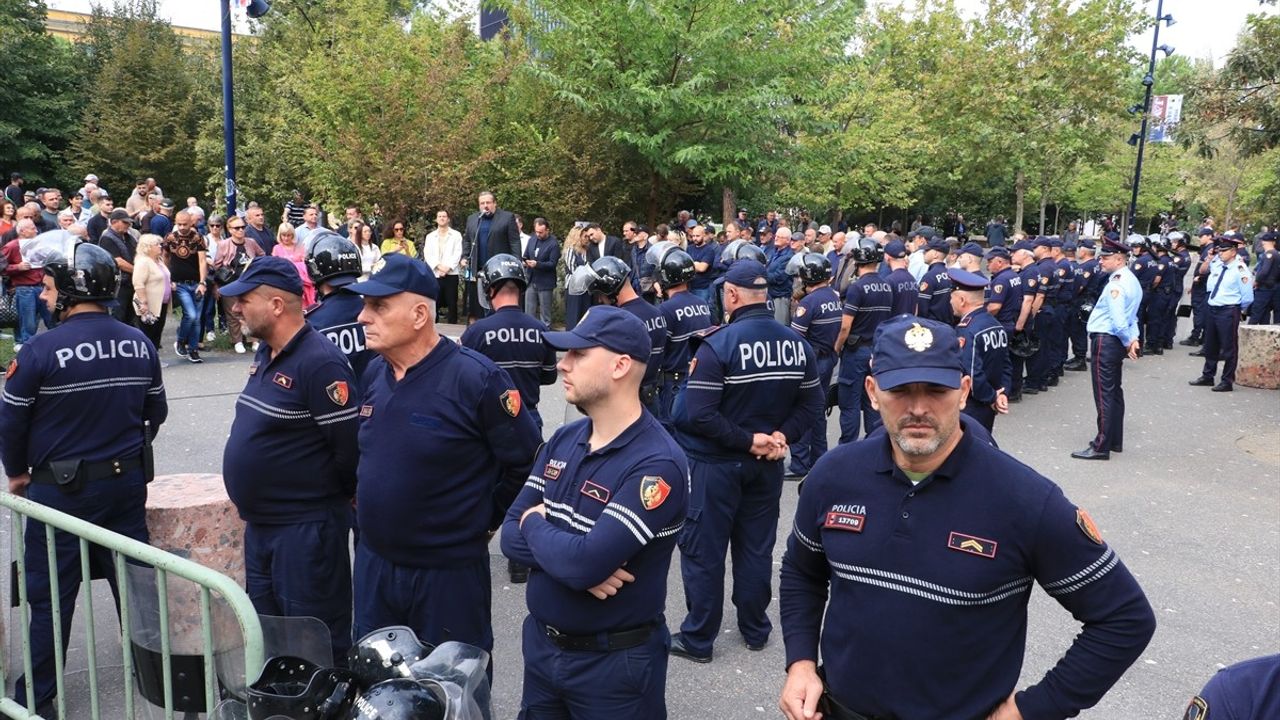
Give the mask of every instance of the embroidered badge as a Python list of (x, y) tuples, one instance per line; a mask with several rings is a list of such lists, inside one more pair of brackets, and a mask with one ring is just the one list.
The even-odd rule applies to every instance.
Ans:
[(339, 406), (345, 406), (349, 399), (349, 389), (348, 384), (344, 381), (336, 381), (326, 386), (326, 392), (328, 396), (333, 402)]
[(1087, 537), (1096, 544), (1103, 545), (1103, 540), (1099, 531), (1096, 525), (1089, 514), (1082, 508), (1077, 508), (1076, 515), (1076, 524)]
[(277, 371), (273, 379), (274, 383), (286, 389), (291, 389), (293, 384), (293, 379)]
[(16, 372), (18, 368), (18, 363), (15, 357), (9, 364), (6, 370), (5, 377), (6, 380), (12, 377)]
[(1207, 701), (1199, 696), (1194, 696), (1185, 711), (1183, 720), (1207, 720), (1209, 713), (1209, 706)]
[(992, 288), (993, 294), (998, 294), (1002, 292), (1002, 288), (1003, 288), (1002, 284), (997, 284)]
[(827, 513), (823, 527), (825, 529), (832, 529), (860, 533), (863, 531), (865, 524), (865, 515), (833, 510)]
[(693, 358), (690, 362), (687, 374), (691, 376), (696, 368), (697, 362), (697, 358)]
[(926, 281), (922, 281), (920, 285), (921, 292), (922, 291), (927, 291), (929, 287), (928, 282)]
[(917, 323), (913, 323), (911, 328), (907, 330), (904, 336), (904, 341), (907, 347), (917, 352), (923, 352), (932, 346), (933, 342), (933, 336), (931, 331)]
[(640, 484), (640, 495), (642, 504), (646, 510), (653, 510), (661, 506), (670, 493), (672, 487), (659, 476), (644, 476)]
[(1036, 286), (1036, 282), (1038, 282), (1034, 279), (1029, 279), (1028, 282), (1029, 287), (1033, 288)]
[(256, 375), (259, 365), (256, 361), (250, 365), (249, 370), (249, 375)]
[(966, 338), (963, 336), (958, 336), (958, 344), (960, 349), (963, 350), (965, 346)]
[(1118, 299), (1121, 294), (1118, 288), (1113, 288), (1110, 292), (1110, 296), (1114, 299)]
[(502, 409), (511, 417), (517, 417), (521, 408), (521, 397), (519, 391), (515, 389), (507, 389), (499, 398)]
[(365, 418), (371, 417), (373, 413), (374, 407), (371, 405), (363, 405), (360, 410), (359, 415)]
[(998, 542), (952, 531), (949, 535), (947, 544), (948, 548), (955, 550), (989, 558), (995, 558)]
[(546, 480), (554, 480), (558, 479), (562, 471), (566, 467), (567, 462), (558, 460), (552, 459), (546, 464), (543, 474)]
[(581, 494), (585, 495), (601, 503), (608, 503), (610, 496), (610, 491), (599, 485), (594, 483), (590, 480), (586, 480), (580, 490)]
[(803, 305), (797, 306), (797, 308), (795, 313), (796, 317), (802, 317), (806, 314), (806, 309)]

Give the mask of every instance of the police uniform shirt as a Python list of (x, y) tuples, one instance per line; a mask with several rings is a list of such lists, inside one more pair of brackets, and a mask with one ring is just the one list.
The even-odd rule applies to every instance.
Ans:
[(1148, 254), (1137, 255), (1130, 265), (1130, 269), (1138, 280), (1141, 287), (1144, 292), (1149, 291), (1157, 271), (1156, 263), (1154, 257)]
[(1075, 284), (1075, 273), (1070, 260), (1064, 257), (1055, 262), (1056, 268), (1055, 273), (1058, 284), (1058, 291), (1056, 297), (1058, 303), (1064, 305), (1068, 304), (1073, 300), (1076, 291)]
[[(688, 467), (684, 453), (646, 409), (639, 418), (608, 445), (594, 449), (589, 446), (592, 428), (589, 417), (559, 429), (539, 452), (525, 484), (505, 520), (502, 531), (502, 551), (511, 558), (532, 568), (526, 593), (528, 609), (535, 619), (564, 633), (581, 635), (635, 628), (656, 621), (664, 611), (671, 556), (687, 510)], [(587, 592), (623, 566), (636, 578), (603, 603)], [(521, 527), (520, 519), (525, 510), (542, 502), (547, 515), (530, 514)]]
[(710, 306), (691, 292), (681, 292), (663, 302), (657, 309), (665, 321), (667, 332), (665, 348), (660, 368), (662, 372), (675, 373), (687, 373), (691, 356), (690, 341), (693, 336), (707, 329), (713, 324)]
[(1052, 258), (1046, 257), (1033, 264), (1038, 272), (1039, 282), (1036, 288), (1036, 292), (1044, 296), (1044, 305), (1056, 305), (1060, 283), (1057, 273), (1058, 269)]
[(1175, 269), (1174, 282), (1174, 286), (1178, 295), (1181, 296), (1186, 274), (1190, 268), (1191, 264), (1190, 253), (1184, 248), (1179, 250), (1170, 257)]
[(1212, 241), (1207, 241), (1199, 249), (1197, 258), (1194, 262), (1191, 271), (1193, 273), (1192, 288), (1192, 293), (1207, 293), (1205, 286), (1206, 276), (1199, 273), (1199, 268), (1204, 261), (1211, 258), (1210, 252), (1213, 246)]
[(1078, 302), (1091, 304), (1095, 302), (1100, 291), (1101, 279), (1096, 276), (1100, 273), (1097, 258), (1093, 258), (1078, 264), (1075, 269)]
[(1258, 260), (1254, 274), (1259, 287), (1274, 287), (1280, 279), (1280, 252), (1274, 250), (1266, 250), (1259, 254)]
[(479, 353), (441, 336), (436, 346), (398, 382), (385, 358), (375, 358), (365, 375), (365, 398), (360, 410), (357, 511), (362, 543), (389, 562), (414, 567), (440, 567), (473, 561), (487, 554), (487, 531), (497, 528), (527, 475), (542, 436), (508, 374)]
[(989, 303), (998, 303), (1002, 306), (997, 311), (995, 317), (1007, 330), (1013, 329), (1019, 317), (1023, 301), (1023, 280), (1011, 267), (1006, 267), (995, 275), (988, 286), (989, 294), (985, 301)]
[(1218, 671), (1207, 683), (1199, 695), (1193, 698), (1185, 711), (1183, 720), (1260, 720), (1280, 717), (1280, 653), (1240, 662)]
[(646, 362), (645, 374), (641, 385), (646, 387), (656, 383), (665, 351), (668, 333), (667, 319), (659, 312), (658, 308), (649, 303), (642, 298), (638, 297), (618, 306), (639, 318), (644, 324), (650, 336), (651, 344), (650, 356), (646, 359), (642, 358), (638, 359)]
[(1110, 275), (1101, 293), (1094, 301), (1094, 307), (1090, 314), (1086, 326), (1087, 332), (1111, 334), (1119, 339), (1123, 345), (1127, 346), (1139, 338), (1137, 315), (1141, 304), (1143, 291), (1140, 284), (1132, 272), (1126, 267), (1121, 267)]
[(899, 268), (889, 273), (884, 278), (889, 285), (893, 293), (893, 299), (890, 313), (891, 317), (903, 314), (916, 314), (919, 287), (919, 283), (906, 268)]
[(460, 337), (460, 345), (473, 349), (489, 358), (500, 368), (506, 371), (524, 402), (536, 410), (540, 400), (540, 386), (555, 383), (557, 375), (557, 356), (555, 350), (543, 342), (543, 334), (547, 328), (541, 321), (514, 305), (501, 308), (487, 317), (473, 322)]
[(816, 422), (823, 404), (823, 390), (819, 388), (815, 357), (808, 343), (794, 331), (777, 323), (766, 303), (743, 306), (734, 311), (730, 323), (695, 339), (689, 377), (685, 392), (677, 397), (672, 415), (679, 443), (691, 458), (703, 460), (734, 460), (755, 459), (750, 453), (754, 433), (781, 430), (789, 442), (795, 442)]
[(1004, 326), (983, 307), (971, 311), (959, 321), (956, 328), (966, 371), (972, 378), (971, 398), (984, 405), (989, 405), (995, 401), (997, 392), (1000, 388), (1009, 389), (1011, 382), (1011, 366), (1008, 360), (1008, 334)]
[(1219, 257), (1215, 257), (1210, 264), (1207, 283), (1208, 297), (1208, 304), (1213, 307), (1246, 306), (1252, 303), (1253, 297), (1252, 279), (1247, 267), (1238, 257), (1228, 264), (1223, 262)]
[(954, 319), (950, 304), (950, 296), (952, 284), (944, 263), (936, 262), (929, 266), (920, 281), (917, 300), (917, 314), (922, 317), (936, 320), (951, 325)]
[[(1034, 303), (1034, 299), (1037, 294), (1042, 294), (1041, 289), (1042, 283), (1041, 276), (1041, 272), (1037, 264), (1033, 262), (1025, 267), (1018, 273), (1021, 281), (1023, 303)], [(1030, 313), (1029, 317), (1034, 317), (1034, 313)], [(1016, 325), (1016, 317), (1014, 321)]]
[(354, 377), (358, 382), (375, 353), (367, 348), (364, 327), (357, 319), (363, 308), (363, 300), (359, 295), (343, 292), (335, 292), (323, 297), (318, 304), (307, 309), (305, 316), (308, 323), (322, 335), (333, 343), (347, 358), (352, 368)]
[(859, 340), (866, 343), (872, 342), (877, 327), (885, 320), (893, 316), (894, 294), (891, 283), (873, 272), (858, 277), (846, 290), (843, 306), (843, 314), (853, 317), (849, 333), (849, 340)]
[(833, 448), (813, 466), (802, 489), (781, 570), (779, 600), (787, 663), (822, 658), (831, 691), (844, 706), (872, 716), (923, 719), (985, 718), (1017, 685), (1024, 658), (1028, 601), (1034, 581), (1085, 626), (1073, 645), (1042, 681), (1016, 694), (1017, 706), (1025, 718), (1063, 718), (1094, 705), (1142, 651), (1154, 630), (1154, 617), (1141, 589), (1085, 512), (1071, 503), (1054, 483), (966, 431), (943, 465), (915, 485), (895, 465), (887, 435)]
[(143, 446), (143, 422), (150, 422), (153, 434), (167, 417), (167, 403), (158, 356), (150, 341), (140, 331), (101, 312), (84, 312), (69, 316), (48, 332), (34, 336), (22, 348), (7, 369), (0, 415), (0, 457), (9, 476), (18, 476), (57, 460), (80, 460), (96, 462), (137, 457)]
[(349, 501), (355, 490), (357, 457), (356, 422), (361, 399), (353, 371), (341, 350), (309, 325), (304, 325), (273, 359), (271, 348), (264, 343), (255, 355), (246, 385), (236, 402), (236, 410), (223, 456), (223, 475), (228, 494), (244, 521), (265, 524), (285, 524), (325, 519), (335, 505)]
[(791, 328), (807, 339), (814, 352), (821, 355), (832, 355), (836, 352), (835, 343), (839, 335), (843, 313), (843, 305), (835, 290), (828, 286), (824, 286), (805, 295), (794, 310)]
[(1157, 288), (1160, 292), (1169, 292), (1174, 284), (1174, 276), (1176, 271), (1171, 258), (1167, 255), (1157, 256), (1154, 261), (1156, 270), (1153, 277), (1153, 283), (1155, 278), (1159, 278), (1159, 284)]

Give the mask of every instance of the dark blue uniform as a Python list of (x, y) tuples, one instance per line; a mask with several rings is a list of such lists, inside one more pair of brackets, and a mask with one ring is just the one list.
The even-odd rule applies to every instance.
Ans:
[(919, 284), (917, 300), (917, 315), (924, 318), (936, 320), (950, 325), (954, 323), (954, 318), (950, 304), (950, 296), (952, 285), (944, 263), (940, 262), (935, 262), (927, 268)]
[(1180, 287), (1175, 288), (1177, 271), (1171, 257), (1167, 254), (1160, 254), (1153, 259), (1156, 268), (1148, 311), (1148, 342), (1152, 351), (1162, 354), (1167, 335), (1172, 336), (1172, 329), (1168, 327), (1170, 320), (1170, 309), (1176, 310), (1176, 305), (1180, 292)]
[(1065, 718), (1094, 705), (1141, 653), (1154, 632), (1155, 618), (1142, 590), (1084, 512), (1071, 503), (1054, 483), (968, 432), (938, 469), (915, 485), (895, 466), (888, 436), (835, 448), (814, 467), (802, 490), (782, 566), (779, 596), (787, 664), (821, 658), (833, 698), (851, 710), (878, 718), (983, 719), (1014, 690), (1022, 668), (1026, 636), (1028, 599), (1036, 582), (1084, 626), (1070, 649), (1042, 681), (1017, 693), (1016, 702), (1024, 718)]
[(351, 573), (348, 548), (349, 506), (355, 491), (357, 456), (356, 432), (360, 393), (350, 366), (340, 349), (307, 324), (272, 358), (272, 349), (264, 343), (256, 354), (245, 387), (237, 400), (235, 417), (224, 449), (223, 476), (228, 494), (246, 525), (244, 539), (246, 589), (258, 612), (269, 615), (319, 618), (329, 627), (335, 659), (344, 657), (351, 640)]
[(358, 382), (375, 353), (367, 348), (364, 329), (357, 319), (363, 308), (363, 299), (358, 295), (342, 292), (336, 292), (322, 297), (319, 303), (307, 309), (305, 316), (309, 324), (338, 347), (347, 358), (353, 370), (354, 377)]
[(1023, 290), (1021, 277), (1009, 266), (994, 275), (988, 287), (986, 303), (999, 303), (1001, 307), (995, 312), (995, 317), (1005, 328), (1007, 333), (1013, 333), (1020, 313), (1023, 301)]
[(1172, 349), (1174, 337), (1176, 333), (1178, 310), (1184, 292), (1186, 275), (1191, 268), (1192, 260), (1188, 251), (1184, 247), (1169, 255), (1169, 259), (1174, 271), (1170, 290), (1173, 296), (1168, 308), (1168, 313), (1164, 326), (1164, 349)]
[(488, 541), (527, 476), (542, 436), (508, 374), (482, 355), (442, 337), (428, 355), (397, 381), (392, 369), (381, 356), (373, 361), (365, 375), (366, 397), (360, 409), (358, 513), (362, 534), (355, 561), (355, 633), (359, 636), (388, 625), (409, 625), (423, 641), (436, 645), (453, 639), (492, 651), (491, 600)]
[(1028, 359), (1027, 378), (1026, 385), (1041, 391), (1047, 390), (1050, 380), (1056, 378), (1055, 363), (1057, 347), (1062, 329), (1062, 317), (1057, 304), (1057, 296), (1059, 285), (1056, 265), (1050, 257), (1044, 257), (1033, 265), (1037, 273), (1037, 282), (1034, 293), (1043, 296), (1040, 309), (1035, 318), (1035, 332), (1039, 342), (1039, 350), (1034, 356)]
[[(669, 637), (664, 615), (670, 559), (687, 512), (688, 465), (684, 453), (650, 413), (643, 410), (640, 418), (604, 447), (591, 448), (592, 421), (585, 418), (559, 429), (538, 454), (524, 487), (507, 515), (502, 530), (502, 551), (512, 560), (532, 567), (526, 593), (528, 612), (523, 631), (524, 680), (520, 719), (567, 717), (607, 720), (618, 718), (666, 718), (665, 685)], [(636, 578), (603, 602), (586, 592), (623, 566)], [(541, 502), (547, 514), (532, 513), (521, 525), (522, 513)]]
[(1183, 720), (1260, 720), (1280, 717), (1280, 653), (1241, 662), (1218, 671), (1208, 682), (1199, 694), (1192, 699), (1185, 712)]
[(1257, 286), (1254, 293), (1254, 299), (1249, 311), (1249, 325), (1268, 324), (1280, 321), (1280, 304), (1276, 289), (1280, 281), (1280, 251), (1273, 249), (1263, 251), (1259, 256), (1259, 260), (1254, 272), (1254, 276)]
[(1059, 321), (1060, 328), (1052, 367), (1054, 374), (1061, 376), (1064, 371), (1064, 366), (1068, 358), (1070, 330), (1070, 318), (1074, 314), (1076, 289), (1075, 278), (1075, 268), (1068, 258), (1062, 257), (1055, 261), (1056, 269), (1055, 274), (1058, 285), (1055, 306), (1060, 316)]
[(1003, 391), (1007, 396), (1011, 383), (1011, 373), (1008, 354), (1009, 337), (1004, 327), (983, 307), (969, 313), (957, 323), (957, 334), (959, 338), (966, 371), (972, 377), (972, 387), (963, 411), (978, 420), (988, 432), (992, 431), (996, 413), (992, 406), (999, 391)]
[[(840, 411), (840, 444), (856, 441), (865, 427), (866, 434), (872, 431), (880, 424), (880, 414), (873, 409), (865, 392), (865, 379), (870, 370), (871, 349), (876, 330), (883, 321), (891, 317), (895, 296), (891, 284), (876, 273), (859, 276), (847, 289), (844, 300), (843, 314), (854, 317), (842, 352), (838, 377), (838, 403)], [(948, 285), (947, 296), (951, 293)]]
[(548, 329), (540, 320), (521, 311), (517, 305), (497, 309), (489, 316), (471, 324), (460, 338), (460, 344), (483, 354), (506, 372), (520, 394), (521, 399), (541, 431), (543, 424), (538, 408), (540, 397), (540, 386), (555, 383), (557, 376), (557, 356), (555, 350), (543, 343), (543, 333)]
[(656, 411), (658, 406), (658, 383), (668, 335), (667, 319), (659, 312), (658, 308), (638, 297), (618, 306), (634, 315), (643, 322), (650, 336), (652, 346), (649, 357), (638, 359), (646, 362), (645, 372), (640, 389), (641, 400), (651, 412)]
[(893, 300), (891, 308), (891, 316), (916, 313), (919, 286), (915, 279), (905, 267), (890, 272), (884, 279), (890, 286), (893, 292)]
[[(156, 350), (142, 332), (101, 312), (80, 312), (67, 317), (54, 328), (27, 341), (7, 370), (0, 413), (0, 456), (9, 477), (32, 474), (25, 496), (32, 500), (145, 543), (149, 540), (145, 518), (146, 480), (141, 462), (144, 443), (144, 423), (149, 423), (153, 435), (167, 417), (167, 403)], [(37, 705), (51, 699), (56, 693), (52, 613), (45, 525), (30, 520), (24, 534), (32, 661)], [(82, 574), (79, 542), (75, 536), (57, 532), (54, 536), (60, 597), (61, 640), (65, 655)], [(79, 489), (59, 486), (52, 479), (50, 463), (82, 461)], [(90, 544), (89, 567), (110, 581), (114, 592), (116, 575), (110, 552)], [(26, 704), (25, 682), (19, 679), (15, 697), (19, 703)]]
[[(1012, 398), (1021, 396), (1024, 386), (1024, 376), (1026, 385), (1031, 385), (1038, 390), (1031, 381), (1034, 377), (1033, 371), (1035, 356), (1025, 358), (1011, 354), (1011, 370)], [(1035, 263), (1031, 263), (1018, 272), (1018, 277), (1020, 281), (1022, 303), (1034, 303), (1041, 284), (1039, 269)], [(1036, 336), (1036, 317), (1035, 313), (1030, 313), (1024, 325), (1024, 331)], [(1014, 318), (1014, 326), (1016, 329), (1016, 318)]]
[[(843, 304), (834, 289), (827, 285), (811, 291), (799, 302), (793, 313), (791, 328), (801, 334), (809, 343), (816, 357), (820, 386), (825, 398), (838, 358), (835, 348), (841, 326)], [(816, 461), (828, 449), (826, 413), (820, 413), (815, 423), (801, 439), (790, 447), (791, 457), (789, 473), (804, 476)]]
[(1143, 293), (1143, 299), (1139, 310), (1138, 321), (1142, 347), (1147, 347), (1147, 335), (1149, 328), (1149, 311), (1154, 295), (1152, 291), (1152, 284), (1158, 273), (1156, 261), (1153, 255), (1148, 252), (1145, 252), (1136, 256), (1130, 266), (1131, 270), (1141, 286)]
[(1088, 313), (1084, 308), (1088, 306), (1090, 311), (1101, 289), (1102, 279), (1095, 277), (1100, 271), (1095, 257), (1074, 266), (1075, 296), (1067, 310), (1067, 324), (1073, 362), (1084, 363), (1088, 354), (1088, 340), (1086, 328)]
[(1204, 339), (1205, 325), (1208, 315), (1207, 301), (1208, 297), (1208, 290), (1206, 285), (1207, 275), (1199, 273), (1199, 268), (1204, 261), (1209, 258), (1213, 243), (1211, 239), (1201, 236), (1202, 243), (1197, 257), (1192, 258), (1190, 270), (1193, 276), (1190, 292), (1190, 300), (1193, 312), (1193, 329), (1186, 341), (1189, 345), (1201, 345)]
[(783, 474), (782, 462), (761, 460), (750, 453), (754, 434), (781, 431), (789, 443), (799, 439), (822, 410), (822, 394), (812, 349), (796, 332), (777, 323), (766, 304), (752, 304), (736, 309), (730, 323), (698, 339), (686, 391), (677, 399), (674, 416), (678, 439), (690, 460), (691, 490), (686, 524), (680, 536), (681, 568), (689, 612), (681, 626), (684, 643), (692, 652), (709, 657), (722, 620), (726, 548), (733, 542), (733, 600), (738, 612), (738, 627), (748, 645), (763, 646), (773, 628), (766, 612), (771, 599), (772, 549), (775, 541)]
[(679, 292), (662, 303), (658, 309), (665, 321), (667, 332), (664, 355), (660, 366), (659, 385), (658, 418), (671, 433), (674, 429), (670, 421), (675, 399), (683, 390), (688, 377), (689, 364), (692, 357), (690, 342), (693, 336), (709, 328), (713, 323), (710, 307), (697, 296), (689, 292)]

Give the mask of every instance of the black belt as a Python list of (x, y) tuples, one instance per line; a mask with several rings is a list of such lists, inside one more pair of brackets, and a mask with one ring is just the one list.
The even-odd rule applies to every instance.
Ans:
[(89, 463), (74, 461), (56, 461), (31, 471), (31, 482), (37, 484), (70, 485), (78, 480), (84, 482), (98, 480), (120, 475), (142, 467), (142, 456), (134, 456), (130, 458), (118, 459)]
[(824, 720), (881, 720), (878, 718), (857, 712), (840, 703), (831, 693), (826, 678), (825, 668), (820, 666), (817, 671), (823, 683), (823, 691), (818, 704), (818, 710), (822, 712)]
[(649, 623), (642, 626), (615, 632), (586, 635), (571, 635), (563, 633), (549, 625), (544, 625), (544, 633), (549, 640), (560, 649), (568, 651), (584, 651), (609, 652), (637, 647), (648, 641), (657, 625), (656, 623)]
[(670, 372), (666, 371), (661, 371), (660, 374), (661, 379), (665, 381), (668, 380), (678, 382), (687, 377), (687, 373), (675, 371)]

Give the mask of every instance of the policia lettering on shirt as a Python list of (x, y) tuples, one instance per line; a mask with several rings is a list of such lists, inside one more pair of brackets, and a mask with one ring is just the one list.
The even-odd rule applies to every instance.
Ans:
[[(1055, 484), (961, 427), (960, 412), (970, 388), (953, 328), (938, 322), (903, 315), (880, 325), (873, 351), (873, 375), (865, 382), (887, 430), (886, 434), (833, 449), (815, 465), (803, 486), (781, 571), (779, 598), (788, 672), (779, 704), (788, 720), (804, 720), (820, 709), (826, 718), (911, 718), (915, 720), (1040, 720), (1067, 718), (1097, 703), (1141, 653), (1154, 633), (1155, 617), (1141, 589), (1085, 511), (1071, 503)], [(1084, 626), (1069, 649), (1041, 682), (1016, 692), (1025, 648), (1028, 594), (1036, 581)]]

